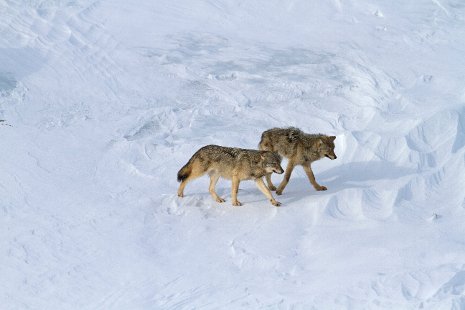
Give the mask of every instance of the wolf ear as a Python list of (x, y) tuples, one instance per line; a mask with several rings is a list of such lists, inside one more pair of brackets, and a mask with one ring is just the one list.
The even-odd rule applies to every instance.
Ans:
[(330, 136), (328, 137), (329, 141), (333, 142), (336, 138), (336, 136)]
[(269, 151), (260, 151), (260, 156), (262, 160), (266, 158), (265, 154)]
[(282, 156), (277, 152), (272, 152), (274, 156), (278, 159), (281, 164), (282, 161)]

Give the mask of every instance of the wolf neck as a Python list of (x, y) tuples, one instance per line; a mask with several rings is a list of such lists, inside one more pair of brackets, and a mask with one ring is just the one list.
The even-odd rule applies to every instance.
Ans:
[(304, 139), (300, 142), (302, 142), (303, 154), (305, 154), (305, 161), (310, 162), (312, 162), (321, 159), (322, 157), (319, 151), (318, 145), (318, 141), (323, 138), (324, 138), (324, 135), (318, 134), (306, 134)]
[(251, 174), (254, 179), (259, 178), (260, 178), (266, 175), (266, 172), (265, 167), (263, 162), (261, 162), (260, 165), (256, 166), (252, 168), (252, 174)]
[(309, 163), (316, 161), (322, 158), (319, 153), (312, 150), (307, 150), (309, 151), (304, 151), (303, 161)]

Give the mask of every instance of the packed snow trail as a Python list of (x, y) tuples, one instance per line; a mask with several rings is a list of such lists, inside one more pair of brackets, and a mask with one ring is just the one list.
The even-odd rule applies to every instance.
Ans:
[[(369, 1), (362, 4), (355, 1), (261, 1), (257, 2), (201, 1), (50, 1), (0, 2), (0, 138), (4, 146), (0, 156), (0, 264), (1, 268), (0, 303), (3, 309), (336, 309), (461, 309), (465, 307), (465, 191), (465, 58), (465, 6), (459, 1)], [(209, 196), (207, 176), (188, 184), (183, 200), (177, 197), (176, 172), (200, 146), (211, 144), (256, 148), (262, 132), (270, 127), (296, 126), (307, 132), (336, 135), (336, 161), (320, 160), (312, 166), (319, 183), (328, 187), (327, 192), (314, 192), (301, 167), (296, 168), (277, 208), (272, 208), (252, 182), (242, 182), (239, 194), (243, 207), (231, 207), (230, 181), (220, 180), (216, 192), (227, 201), (219, 205)], [(272, 176), (276, 184), (282, 176)]]

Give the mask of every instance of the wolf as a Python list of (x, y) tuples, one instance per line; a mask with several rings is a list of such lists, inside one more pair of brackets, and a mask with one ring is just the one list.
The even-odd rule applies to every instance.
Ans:
[(276, 194), (281, 195), (284, 189), (288, 183), (292, 172), (296, 165), (302, 165), (307, 175), (310, 182), (317, 191), (327, 190), (327, 188), (318, 184), (311, 168), (311, 163), (324, 157), (327, 157), (332, 160), (338, 158), (334, 152), (335, 146), (334, 142), (336, 138), (335, 136), (328, 136), (321, 134), (308, 134), (295, 127), (287, 128), (273, 128), (263, 132), (259, 144), (259, 150), (273, 151), (284, 157), (288, 158), (288, 163), (283, 180), (277, 188), (272, 184), (271, 178), (271, 174), (267, 174), (266, 177), (269, 189), (273, 191), (276, 190)]
[(237, 199), (237, 195), (240, 181), (253, 179), (260, 190), (270, 201), (272, 205), (279, 206), (280, 202), (276, 201), (273, 197), (270, 191), (263, 181), (263, 176), (274, 173), (282, 174), (284, 171), (281, 165), (282, 158), (275, 152), (226, 147), (215, 145), (208, 145), (199, 149), (179, 171), (177, 175), (178, 182), (181, 182), (177, 193), (179, 197), (183, 197), (186, 184), (190, 181), (207, 173), (210, 177), (210, 182), (209, 191), (214, 200), (221, 203), (226, 201), (217, 195), (215, 186), (220, 176), (232, 180), (232, 189), (231, 193), (233, 206), (238, 206), (243, 205)]

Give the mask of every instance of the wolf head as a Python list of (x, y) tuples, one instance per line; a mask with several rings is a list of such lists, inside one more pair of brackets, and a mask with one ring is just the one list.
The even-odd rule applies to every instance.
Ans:
[(265, 169), (267, 173), (273, 173), (282, 174), (284, 171), (280, 164), (282, 160), (281, 156), (278, 153), (269, 151), (261, 151), (260, 154), (262, 160), (262, 164)]
[(322, 138), (319, 140), (318, 150), (320, 157), (327, 157), (332, 160), (336, 159), (337, 157), (334, 151), (335, 146), (334, 141), (337, 138), (334, 136), (326, 136)]

